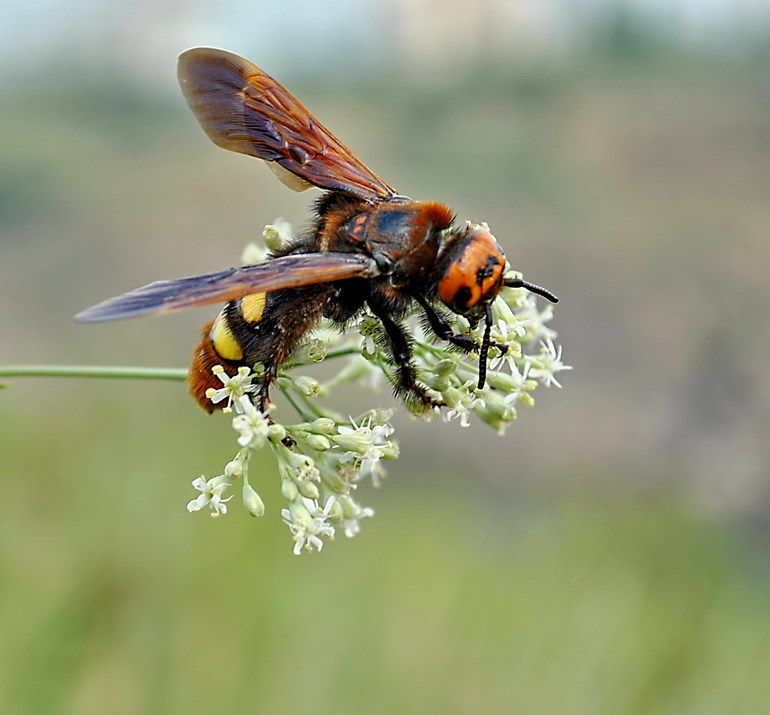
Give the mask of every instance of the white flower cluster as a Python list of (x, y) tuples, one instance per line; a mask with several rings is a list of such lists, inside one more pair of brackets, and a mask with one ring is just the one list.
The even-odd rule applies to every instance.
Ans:
[[(330, 417), (321, 417), (291, 425), (278, 424), (256, 407), (251, 398), (254, 375), (242, 369), (232, 378), (219, 369), (215, 373), (223, 384), (222, 388), (211, 391), (210, 399), (220, 402), (227, 399), (229, 409), (234, 412), (232, 426), (237, 435), (238, 453), (226, 466), (222, 474), (208, 480), (201, 476), (193, 481), (193, 486), (200, 494), (186, 505), (190, 513), (209, 508), (212, 517), (227, 514), (227, 504), (232, 497), (230, 490), (240, 481), (244, 507), (252, 516), (262, 516), (265, 511), (264, 502), (249, 481), (248, 464), (254, 451), (270, 446), (277, 461), (282, 493), (289, 505), (280, 512), (292, 535), (295, 555), (305, 550), (321, 550), (324, 537), (333, 539), (338, 528), (349, 538), (360, 532), (360, 520), (373, 515), (373, 510), (358, 503), (351, 495), (362, 478), (369, 478), (377, 486), (385, 473), (380, 463), (383, 459), (395, 459), (398, 455), (398, 446), (389, 439), (394, 429), (388, 422), (393, 411), (372, 410), (356, 420), (341, 421)], [(291, 386), (299, 396), (309, 397), (306, 377), (285, 378), (283, 382), (285, 391)]]
[[(293, 354), (291, 364), (284, 366), (276, 384), (303, 421), (290, 425), (279, 424), (256, 408), (252, 400), (262, 375), (243, 367), (233, 376), (228, 376), (220, 365), (212, 369), (223, 385), (206, 393), (214, 405), (226, 402), (224, 412), (234, 412), (231, 425), (237, 434), (238, 452), (219, 476), (207, 480), (201, 476), (192, 483), (199, 495), (187, 505), (190, 512), (208, 509), (213, 517), (226, 514), (231, 489), (240, 482), (244, 507), (252, 516), (263, 516), (266, 506), (248, 479), (248, 462), (254, 451), (269, 446), (276, 458), (282, 494), (289, 504), (280, 512), (292, 535), (295, 554), (322, 549), (325, 539), (333, 539), (339, 529), (349, 538), (359, 533), (361, 520), (374, 515), (372, 509), (360, 505), (352, 496), (361, 479), (370, 479), (377, 487), (385, 473), (380, 462), (398, 457), (398, 445), (392, 441), (391, 410), (372, 410), (357, 418), (343, 418), (320, 406), (316, 398), (326, 396), (335, 387), (356, 380), (374, 388), (384, 377), (391, 381), (393, 367), (379, 341), (383, 331), (374, 317), (365, 313), (358, 322), (359, 337), (352, 339), (324, 325)], [(484, 388), (478, 389), (478, 350), (467, 354), (439, 343), (434, 337), (416, 328), (412, 344), (418, 377), (443, 406), (426, 412), (410, 404), (415, 413), (426, 419), (440, 412), (444, 420), (467, 426), (473, 414), (502, 434), (517, 415), (517, 405), (535, 405), (531, 392), (540, 384), (561, 387), (556, 375), (571, 368), (562, 362), (561, 348), (554, 343), (557, 334), (546, 325), (554, 315), (550, 304), (540, 310), (533, 295), (523, 288), (504, 288), (493, 304), (489, 364)], [(351, 356), (334, 377), (321, 384), (306, 375), (289, 374), (288, 369), (311, 364), (324, 358)], [(291, 235), (286, 223), (266, 227), (264, 237), (269, 248), (274, 248)], [(480, 347), (485, 325), (471, 327), (462, 316), (451, 316), (455, 332), (472, 335)], [(247, 254), (250, 261), (258, 260), (262, 254), (252, 248)]]
[[(533, 294), (523, 288), (504, 288), (492, 304), (493, 323), (490, 334), (491, 344), (487, 374), (484, 387), (478, 390), (478, 352), (465, 353), (447, 348), (432, 336), (418, 329), (412, 344), (419, 379), (435, 393), (436, 400), (445, 406), (432, 412), (421, 412), (418, 405), (415, 413), (427, 420), (439, 412), (445, 422), (456, 420), (463, 426), (469, 426), (472, 413), (502, 434), (510, 423), (516, 419), (518, 403), (533, 407), (532, 391), (539, 385), (562, 387), (555, 375), (572, 367), (563, 363), (561, 347), (553, 343), (557, 333), (546, 325), (554, 316), (551, 304), (540, 310)], [(375, 342), (372, 316), (364, 316), (358, 325), (362, 337), (361, 354), (386, 375), (391, 367), (386, 355)], [(472, 328), (464, 317), (455, 314), (450, 320), (455, 332), (469, 334), (481, 345), (485, 325), (480, 325)]]

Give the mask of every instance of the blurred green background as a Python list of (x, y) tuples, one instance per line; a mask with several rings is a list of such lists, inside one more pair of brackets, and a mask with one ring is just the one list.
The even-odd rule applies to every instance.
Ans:
[[(209, 309), (162, 319), (89, 326), (70, 323), (78, 309), (152, 280), (226, 268), (276, 215), (304, 226), (312, 195), (288, 192), (258, 161), (217, 150), (201, 133), (175, 85), (175, 56), (191, 45), (219, 45), (255, 61), (287, 85), (376, 171), (405, 194), (445, 201), (463, 218), (488, 220), (514, 266), (562, 296), (553, 324), (570, 365), (562, 390), (542, 389), (503, 439), (483, 428), (395, 421), (402, 454), (380, 491), (363, 486), (357, 495), (378, 512), (354, 541), (341, 537), (318, 554), (293, 557), (272, 462), (253, 468), (269, 512), (257, 522), (237, 509), (218, 521), (185, 512), (193, 477), (217, 474), (234, 450), (229, 420), (200, 413), (179, 384), (8, 378), (0, 395), (0, 472), (5, 502), (0, 521), (0, 713), (360, 713), (754, 713), (770, 703), (769, 441), (770, 95), (770, 15), (761, 3), (445, 3), (439, 12), (429, 2), (229, 3), (70, 3), (37, 1), (9, 7), (0, 40), (0, 363), (185, 365)], [(337, 406), (363, 408), (372, 398), (361, 393)]]

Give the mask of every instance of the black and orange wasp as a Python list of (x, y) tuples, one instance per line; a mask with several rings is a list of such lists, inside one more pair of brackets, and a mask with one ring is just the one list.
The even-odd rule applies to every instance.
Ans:
[[(415, 304), (436, 336), (463, 352), (479, 351), (478, 387), (484, 387), (492, 317), (491, 304), (504, 286), (523, 287), (556, 303), (557, 298), (547, 290), (518, 278), (505, 277), (506, 257), (486, 225), (455, 226), (452, 210), (440, 202), (415, 200), (399, 194), (375, 174), (274, 79), (242, 57), (217, 49), (195, 48), (180, 55), (177, 75), (187, 102), (209, 138), (220, 147), (265, 160), (281, 181), (296, 191), (315, 186), (326, 192), (315, 202), (315, 219), (311, 229), (272, 253), (265, 262), (182, 279), (160, 281), (107, 300), (76, 315), (75, 321), (90, 322), (166, 313), (208, 303), (227, 302), (217, 318), (205, 326), (188, 377), (191, 392), (205, 410), (216, 409), (205, 392), (222, 385), (211, 369), (218, 364), (231, 376), (242, 366), (264, 368), (258, 403), (263, 412), (269, 407), (269, 387), (308, 331), (324, 317), (343, 327), (367, 308), (382, 324), (382, 343), (392, 365), (394, 391), (416, 409), (440, 404), (419, 381), (412, 360), (411, 337), (403, 321)], [(453, 332), (446, 310), (466, 317), (472, 326), (484, 319), (486, 328), (480, 345), (470, 334)]]

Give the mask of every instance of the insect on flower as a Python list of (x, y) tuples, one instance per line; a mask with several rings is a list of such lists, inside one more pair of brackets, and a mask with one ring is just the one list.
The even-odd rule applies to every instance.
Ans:
[[(484, 387), (493, 318), (491, 304), (504, 287), (523, 287), (555, 303), (557, 299), (550, 291), (518, 278), (505, 277), (506, 256), (485, 224), (455, 225), (452, 209), (436, 201), (417, 201), (399, 194), (368, 168), (281, 85), (247, 60), (222, 50), (199, 48), (181, 54), (177, 74), (186, 100), (208, 137), (220, 147), (263, 159), (282, 182), (298, 192), (314, 185), (325, 192), (316, 202), (313, 228), (276, 250), (262, 263), (187, 278), (156, 282), (99, 304), (76, 315), (77, 322), (92, 322), (171, 312), (203, 304), (227, 302), (217, 318), (205, 326), (188, 377), (191, 392), (205, 410), (216, 409), (206, 393), (222, 384), (211, 368), (220, 364), (231, 377), (242, 367), (263, 366), (262, 379), (257, 392), (259, 408), (268, 409), (270, 386), (307, 332), (324, 317), (343, 327), (367, 309), (382, 326), (377, 337), (394, 368), (392, 378), (394, 390), (412, 409), (420, 410), (442, 405), (419, 380), (413, 362), (412, 343), (403, 320), (415, 306), (425, 315), (425, 323), (436, 336), (460, 351), (479, 353), (478, 388)], [(473, 327), (483, 320), (486, 328), (480, 344), (470, 334), (453, 332), (448, 311), (465, 317)]]

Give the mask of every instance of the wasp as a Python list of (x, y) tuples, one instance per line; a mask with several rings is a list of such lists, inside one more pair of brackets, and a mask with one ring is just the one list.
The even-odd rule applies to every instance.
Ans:
[[(226, 303), (219, 316), (205, 326), (187, 378), (191, 393), (209, 413), (215, 409), (205, 392), (221, 385), (211, 368), (219, 364), (232, 376), (241, 366), (264, 367), (258, 394), (260, 409), (269, 409), (269, 387), (306, 334), (324, 317), (343, 328), (367, 309), (382, 325), (381, 343), (393, 367), (394, 392), (416, 409), (441, 405), (418, 379), (412, 360), (411, 337), (403, 320), (415, 308), (423, 313), (428, 327), (440, 339), (459, 350), (479, 353), (478, 388), (484, 387), (492, 321), (491, 304), (504, 286), (525, 288), (555, 303), (558, 299), (546, 289), (517, 278), (505, 277), (506, 257), (486, 225), (456, 225), (452, 209), (439, 202), (414, 200), (398, 193), (374, 173), (278, 82), (242, 57), (218, 49), (198, 48), (184, 52), (178, 60), (178, 79), (187, 102), (206, 134), (217, 146), (264, 160), (282, 182), (298, 192), (313, 186), (325, 191), (315, 203), (313, 227), (277, 250), (261, 263), (198, 276), (156, 282), (93, 306), (74, 317), (79, 322), (91, 322), (171, 312), (207, 303)], [(481, 345), (469, 334), (453, 332), (448, 311), (465, 317), (472, 326), (486, 321)]]

